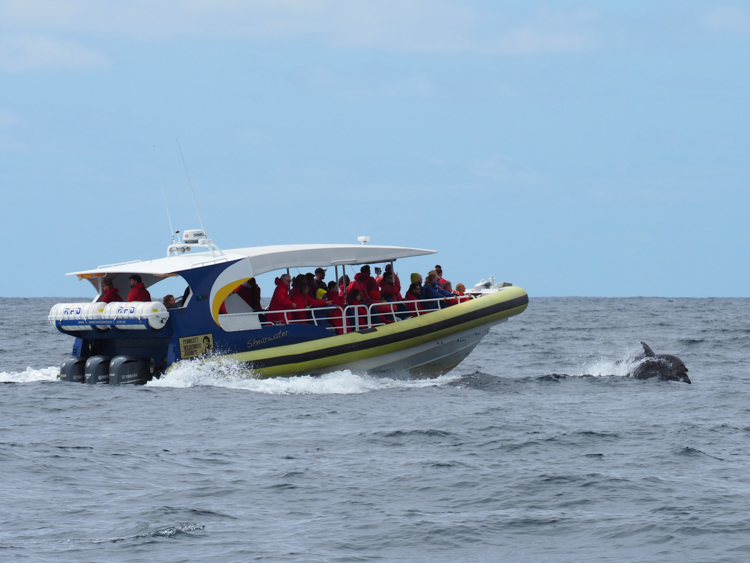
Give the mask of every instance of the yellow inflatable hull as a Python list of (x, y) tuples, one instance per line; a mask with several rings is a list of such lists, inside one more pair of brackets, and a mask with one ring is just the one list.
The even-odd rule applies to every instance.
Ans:
[(225, 357), (246, 365), (259, 378), (324, 373), (344, 369), (361, 370), (369, 372), (405, 370), (417, 376), (435, 376), (448, 372), (468, 355), (492, 326), (523, 312), (528, 305), (528, 295), (520, 287), (509, 287), (488, 295), (427, 314), (387, 325), (356, 332), (296, 344), (231, 354)]

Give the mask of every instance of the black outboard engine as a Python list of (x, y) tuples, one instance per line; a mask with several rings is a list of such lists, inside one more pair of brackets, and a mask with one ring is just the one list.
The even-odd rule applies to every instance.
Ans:
[(71, 382), (83, 383), (85, 380), (85, 373), (84, 369), (87, 358), (74, 356), (69, 358), (63, 362), (60, 372), (59, 379)]
[(148, 382), (151, 377), (151, 373), (149, 368), (150, 360), (131, 356), (116, 356), (111, 361), (109, 365), (109, 383), (113, 385), (124, 384), (133, 384), (142, 385)]
[(91, 356), (86, 360), (84, 372), (85, 376), (85, 382), (88, 384), (109, 383), (109, 377), (110, 357), (97, 355), (98, 356)]

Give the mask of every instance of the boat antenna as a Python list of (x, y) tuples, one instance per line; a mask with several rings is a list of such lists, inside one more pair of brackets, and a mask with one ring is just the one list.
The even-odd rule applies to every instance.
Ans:
[(163, 195), (166, 208), (172, 241), (173, 244), (176, 244), (175, 236), (175, 232), (172, 225), (171, 220), (170, 212), (169, 212), (167, 200), (163, 184), (163, 181), (161, 173), (157, 154), (154, 146), (152, 146), (156, 163), (157, 170)]
[(203, 231), (207, 238), (207, 235), (202, 219), (192, 184), (189, 175), (183, 154), (180, 146), (179, 141), (176, 137), (177, 144), (182, 159), (186, 174), (190, 187), (193, 197), (196, 208)]

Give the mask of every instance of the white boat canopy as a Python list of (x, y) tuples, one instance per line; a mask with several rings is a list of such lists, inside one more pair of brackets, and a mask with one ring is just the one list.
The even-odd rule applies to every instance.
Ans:
[(270, 246), (239, 249), (229, 251), (249, 258), (256, 275), (284, 268), (323, 267), (389, 262), (402, 258), (406, 258), (432, 254), (437, 251), (422, 249), (386, 246), (352, 245), (290, 245), (286, 246)]
[(95, 269), (69, 273), (83, 279), (101, 279), (108, 275), (125, 274), (139, 274), (158, 278), (173, 276), (182, 271), (209, 266), (224, 262), (233, 262), (247, 258), (251, 262), (252, 270), (255, 276), (268, 272), (285, 268), (324, 267), (388, 262), (403, 258), (421, 256), (436, 253), (432, 250), (402, 247), (365, 245), (310, 245), (281, 245), (243, 248), (217, 252), (198, 252), (194, 254), (187, 253), (148, 261), (138, 261), (100, 266)]

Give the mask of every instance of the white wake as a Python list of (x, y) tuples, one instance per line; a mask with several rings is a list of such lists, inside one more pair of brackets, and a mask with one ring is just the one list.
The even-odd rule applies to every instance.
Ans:
[(25, 371), (17, 372), (0, 372), (0, 383), (23, 383), (45, 381), (56, 381), (60, 370), (59, 367), (51, 367), (39, 369), (34, 369), (28, 366)]
[(601, 358), (588, 362), (576, 370), (581, 372), (574, 375), (610, 376), (627, 376), (629, 372), (640, 362), (635, 359), (637, 355), (641, 354), (642, 350), (640, 347), (635, 347), (627, 352), (625, 356), (619, 359)]
[(307, 375), (261, 379), (256, 378), (251, 371), (234, 362), (216, 359), (199, 362), (180, 362), (159, 379), (146, 384), (150, 387), (186, 388), (197, 386), (208, 386), (238, 389), (267, 394), (358, 394), (390, 388), (419, 388), (441, 386), (456, 380), (461, 377), (448, 375), (432, 379), (397, 379), (355, 374), (348, 370), (342, 370), (318, 376)]

